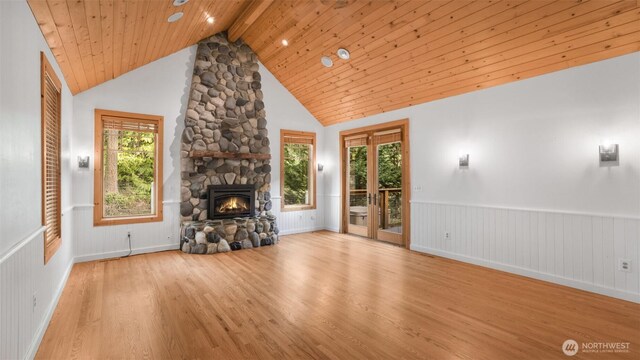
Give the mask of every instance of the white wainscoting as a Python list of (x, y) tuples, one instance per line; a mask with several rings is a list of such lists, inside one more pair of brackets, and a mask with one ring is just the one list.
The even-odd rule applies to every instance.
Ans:
[[(73, 265), (71, 230), (72, 224), (71, 210), (63, 212), (62, 223), (63, 238), (61, 246), (45, 267), (44, 262), (44, 256), (43, 237), (44, 227), (38, 229), (29, 236), (18, 243), (11, 249), (0, 257), (0, 359), (29, 359), (34, 357)], [(37, 299), (36, 306), (33, 308), (33, 297), (35, 293)]]
[[(152, 252), (175, 249), (179, 247), (180, 218), (178, 201), (164, 201), (164, 221), (160, 223), (153, 223), (109, 226), (93, 227), (93, 205), (75, 205), (74, 210), (74, 221), (76, 225), (74, 232), (75, 261), (79, 262), (123, 256), (129, 252), (127, 233), (131, 232), (133, 254)], [(282, 235), (313, 231), (324, 229), (323, 197), (319, 196), (317, 210), (311, 210), (284, 212), (280, 211), (280, 197), (272, 197), (272, 210), (276, 218)]]
[(311, 210), (291, 211), (281, 211), (281, 197), (277, 196), (272, 197), (272, 211), (277, 218), (277, 223), (280, 230), (280, 235), (283, 235), (299, 233), (315, 231), (324, 229), (324, 198), (318, 194), (316, 209)]
[(74, 233), (75, 261), (80, 262), (128, 255), (129, 249), (127, 234), (131, 232), (131, 247), (134, 254), (144, 253), (175, 249), (179, 247), (180, 222), (178, 201), (164, 201), (163, 222), (93, 227), (93, 205), (78, 205), (74, 207)]
[[(594, 214), (581, 214), (532, 210), (476, 206), (413, 201), (411, 205), (412, 250), (428, 253), (489, 267), (640, 303), (640, 278), (638, 270), (640, 263), (640, 219), (616, 217)], [(622, 258), (632, 260), (632, 271), (628, 273), (617, 270), (618, 262)], [(447, 231), (450, 235), (449, 239), (444, 239)]]

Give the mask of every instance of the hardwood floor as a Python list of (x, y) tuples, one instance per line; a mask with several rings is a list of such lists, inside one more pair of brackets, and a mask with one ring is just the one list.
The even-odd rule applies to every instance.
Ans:
[(233, 359), (302, 358), (327, 359), (567, 359), (560, 347), (567, 338), (579, 342), (631, 342), (629, 353), (580, 353), (572, 358), (640, 358), (640, 305), (441, 258), (424, 255), (383, 243), (327, 232), (283, 236), (276, 246), (216, 255), (188, 255), (175, 251), (135, 256), (126, 259), (76, 264), (37, 354), (38, 359), (92, 359), (115, 358)]

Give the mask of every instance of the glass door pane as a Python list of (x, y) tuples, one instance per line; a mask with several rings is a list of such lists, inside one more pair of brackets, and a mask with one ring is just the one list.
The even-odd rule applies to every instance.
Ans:
[(376, 200), (378, 219), (378, 229), (383, 230), (388, 234), (378, 234), (381, 240), (393, 241), (388, 237), (393, 235), (387, 233), (402, 234), (402, 144), (399, 142), (391, 142), (377, 145), (377, 183), (378, 191)]
[(367, 197), (368, 181), (368, 168), (367, 164), (368, 158), (368, 152), (366, 144), (361, 146), (354, 146), (348, 147), (347, 172), (347, 185), (348, 193), (347, 195), (349, 211), (349, 221), (348, 232), (364, 236), (368, 236), (368, 201)]

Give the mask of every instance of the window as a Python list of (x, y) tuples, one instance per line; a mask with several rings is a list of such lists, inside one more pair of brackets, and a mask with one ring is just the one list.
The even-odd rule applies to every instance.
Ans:
[(111, 225), (162, 221), (162, 161), (163, 117), (158, 116), (128, 113), (95, 109), (95, 162), (94, 185), (94, 225)]
[(45, 264), (51, 259), (61, 244), (61, 122), (61, 84), (45, 55), (41, 51), (41, 120), (42, 174), (42, 222), (45, 227), (44, 240), (44, 260)]
[(281, 130), (281, 197), (282, 195), (281, 207), (283, 211), (292, 210), (315, 209), (316, 195), (315, 187), (316, 187), (315, 171), (316, 163), (316, 133), (297, 131)]

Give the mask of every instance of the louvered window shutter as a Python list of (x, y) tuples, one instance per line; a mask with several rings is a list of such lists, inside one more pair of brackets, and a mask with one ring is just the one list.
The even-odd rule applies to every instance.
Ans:
[(42, 164), (43, 197), (42, 202), (42, 221), (46, 229), (44, 234), (45, 246), (45, 264), (53, 254), (61, 242), (61, 93), (60, 84), (48, 63), (43, 65), (42, 84), (42, 147), (43, 151)]

